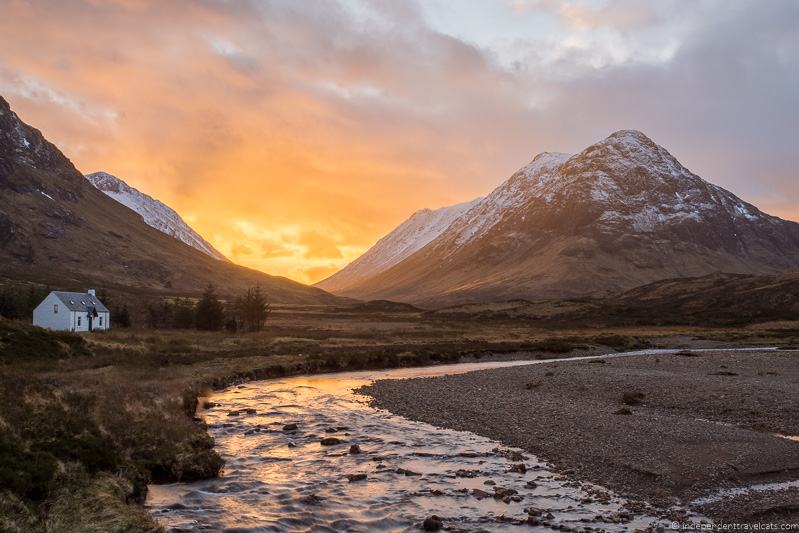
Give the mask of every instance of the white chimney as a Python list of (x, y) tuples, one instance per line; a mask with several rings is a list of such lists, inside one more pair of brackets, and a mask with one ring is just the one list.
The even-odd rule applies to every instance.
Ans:
[(87, 293), (93, 296), (96, 296), (96, 292), (95, 289), (90, 289), (86, 292), (89, 292)]

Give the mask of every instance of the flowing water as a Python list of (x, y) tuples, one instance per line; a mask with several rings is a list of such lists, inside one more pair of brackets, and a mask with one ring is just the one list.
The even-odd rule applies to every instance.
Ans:
[[(443, 430), (369, 407), (367, 399), (352, 390), (373, 380), (441, 375), (546, 361), (515, 361), (303, 376), (254, 382), (215, 393), (211, 401), (220, 404), (202, 413), (226, 465), (220, 478), (193, 483), (151, 486), (147, 505), (159, 522), (172, 531), (418, 531), (423, 519), (436, 514), (450, 531), (530, 531), (529, 518), (543, 530), (552, 527), (575, 531), (621, 531), (669, 524), (672, 520), (659, 518), (651, 507), (633, 504), (597, 486), (568, 480), (533, 456), (501, 446), (498, 442), (466, 432)], [(342, 443), (328, 446), (320, 444), (323, 438), (338, 438)], [(674, 352), (653, 350), (618, 355), (642, 355)], [(350, 446), (357, 445), (362, 453), (350, 453)]]

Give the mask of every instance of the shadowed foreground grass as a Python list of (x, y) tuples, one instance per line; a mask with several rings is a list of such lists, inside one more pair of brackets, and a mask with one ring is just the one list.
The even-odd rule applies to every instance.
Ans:
[(695, 328), (667, 328), (596, 330), (544, 330), (519, 321), (483, 323), (478, 321), (436, 320), (414, 312), (360, 314), (314, 308), (289, 308), (277, 311), (267, 331), (250, 334), (205, 333), (190, 331), (115, 330), (88, 335), (49, 332), (18, 322), (0, 321), (0, 531), (158, 531), (158, 526), (142, 507), (149, 482), (187, 481), (215, 476), (223, 465), (203, 424), (193, 418), (198, 400), (210, 390), (242, 381), (305, 373), (427, 365), (489, 357), (559, 357), (573, 352), (627, 350), (653, 346), (671, 346), (698, 338), (759, 344), (792, 342), (798, 330), (795, 324), (774, 324), (748, 329), (703, 331)]

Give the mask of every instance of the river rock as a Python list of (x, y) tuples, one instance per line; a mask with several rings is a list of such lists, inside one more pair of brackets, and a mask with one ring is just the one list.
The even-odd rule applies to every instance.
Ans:
[(367, 474), (363, 473), (357, 473), (353, 474), (347, 474), (346, 476), (350, 483), (354, 482), (361, 481), (368, 479), (367, 478)]
[(513, 489), (507, 488), (498, 487), (494, 487), (494, 493), (493, 498), (501, 500), (505, 502), (505, 503), (509, 503), (513, 496), (517, 494), (517, 491)]
[(405, 469), (401, 468), (397, 468), (395, 473), (401, 474), (407, 476), (421, 476), (422, 474), (420, 473)]
[(443, 521), (436, 515), (432, 515), (424, 520), (422, 525), (423, 531), (438, 531), (442, 529), (443, 525)]
[(324, 446), (332, 446), (337, 445), (342, 443), (341, 439), (340, 439), (333, 437), (328, 437), (321, 439), (320, 443)]
[(354, 455), (356, 454), (360, 454), (363, 452), (358, 444), (352, 444), (349, 449), (349, 453)]
[(298, 429), (298, 425), (295, 423), (291, 423), (283, 426), (283, 431), (295, 431)]
[(525, 464), (523, 463), (518, 463), (520, 464), (516, 464), (512, 465), (508, 471), (510, 473), (521, 473), (523, 474), (527, 472), (527, 468)]
[(493, 496), (489, 493), (480, 489), (472, 489), (472, 493), (471, 491), (472, 496), (477, 497), (475, 498), (482, 499), (491, 497)]
[(257, 412), (257, 410), (253, 408), (248, 408), (244, 409), (244, 411), (246, 414), (250, 414), (250, 415), (258, 413)]
[(307, 505), (318, 505), (322, 503), (322, 498), (318, 496), (315, 494), (311, 494), (304, 497), (299, 500), (303, 503)]

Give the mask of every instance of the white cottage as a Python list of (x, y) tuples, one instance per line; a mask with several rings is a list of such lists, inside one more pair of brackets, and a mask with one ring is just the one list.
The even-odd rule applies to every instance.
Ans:
[(48, 329), (67, 331), (86, 331), (107, 330), (110, 326), (110, 312), (100, 300), (96, 297), (95, 290), (91, 289), (87, 293), (57, 291), (53, 291), (33, 310), (33, 324)]

